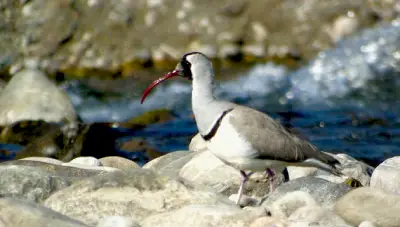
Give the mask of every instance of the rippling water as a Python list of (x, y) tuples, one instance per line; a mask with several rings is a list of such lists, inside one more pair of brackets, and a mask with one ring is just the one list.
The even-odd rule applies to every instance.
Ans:
[[(400, 88), (400, 21), (395, 22), (361, 32), (358, 36), (340, 42), (336, 48), (319, 54), (314, 61), (292, 73), (284, 67), (270, 63), (255, 66), (244, 73), (240, 73), (231, 80), (218, 83), (216, 91), (217, 97), (250, 106), (266, 112), (301, 134), (323, 150), (334, 152), (345, 152), (355, 157), (364, 159), (376, 164), (389, 156), (400, 155), (400, 110), (399, 106)], [(176, 115), (175, 119), (167, 123), (152, 125), (141, 131), (135, 133), (135, 136), (142, 136), (154, 147), (160, 151), (167, 152), (179, 149), (187, 149), (188, 141), (197, 131), (194, 122), (190, 117), (190, 96), (191, 88), (189, 82), (169, 80), (156, 88), (143, 105), (140, 105), (139, 96), (146, 84), (132, 84), (133, 91), (121, 97), (105, 97), (91, 96), (84, 92), (79, 83), (71, 83), (64, 85), (79, 113), (85, 122), (108, 121), (122, 121), (141, 114), (152, 109), (168, 108)]]

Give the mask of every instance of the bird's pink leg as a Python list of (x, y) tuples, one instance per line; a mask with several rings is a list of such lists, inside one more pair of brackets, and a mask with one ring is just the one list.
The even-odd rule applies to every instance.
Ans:
[(238, 195), (236, 200), (236, 204), (239, 204), (240, 202), (240, 200), (243, 194), (244, 186), (247, 180), (248, 180), (248, 176), (249, 177), (255, 172), (251, 172), (247, 174), (244, 171), (240, 170), (241, 177), (242, 177), (240, 186), (238, 191)]
[(274, 191), (275, 189), (275, 174), (273, 170), (268, 168), (267, 169), (265, 172), (267, 175), (269, 179), (270, 183), (270, 193)]

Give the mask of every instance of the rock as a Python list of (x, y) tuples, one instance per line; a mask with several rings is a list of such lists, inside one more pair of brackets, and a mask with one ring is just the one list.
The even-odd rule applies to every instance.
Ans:
[(207, 150), (207, 148), (204, 139), (201, 137), (200, 133), (197, 133), (191, 140), (190, 144), (189, 145), (189, 150), (192, 151), (202, 151)]
[(311, 176), (315, 176), (317, 173), (318, 169), (314, 167), (304, 167), (291, 166), (287, 167), (287, 168), (289, 176), (289, 179), (292, 180), (303, 177)]
[(134, 220), (128, 217), (120, 216), (108, 216), (104, 218), (100, 219), (96, 227), (140, 227)]
[(261, 206), (267, 207), (273, 203), (284, 195), (290, 192), (297, 191), (301, 191), (309, 193), (316, 201), (320, 205), (325, 208), (331, 208), (334, 204), (340, 197), (346, 193), (351, 190), (351, 187), (343, 183), (339, 184), (333, 183), (323, 179), (314, 177), (302, 177), (282, 184), (276, 188), (274, 192), (270, 193)]
[(111, 167), (123, 170), (126, 170), (134, 168), (140, 168), (140, 166), (134, 162), (128, 159), (122, 157), (116, 156), (110, 156), (99, 159), (99, 160), (102, 165), (102, 166)]
[(0, 198), (0, 226), (9, 227), (42, 227), (46, 226), (69, 227), (88, 227), (88, 226), (76, 220), (74, 220), (57, 212), (35, 203), (14, 198)]
[(0, 95), (1, 93), (5, 87), (6, 86), (6, 82), (0, 79)]
[(352, 34), (358, 30), (359, 30), (360, 23), (359, 23), (358, 19), (354, 14), (354, 12), (348, 12), (346, 16), (342, 15), (336, 18), (333, 23), (330, 27), (328, 31), (328, 33), (330, 36), (333, 42), (337, 42), (346, 37)]
[(358, 227), (375, 227), (377, 226), (372, 223), (368, 221), (364, 221), (361, 223), (360, 224)]
[[(64, 162), (68, 162), (74, 158), (80, 156), (82, 153), (83, 145), (86, 138), (86, 134), (88, 129), (88, 125), (72, 122), (61, 126), (54, 123), (51, 123), (54, 127), (45, 132), (41, 135), (36, 138), (31, 138), (32, 140), (20, 151), (16, 153), (16, 159), (21, 159), (27, 157), (33, 157), (42, 156), (46, 157), (55, 158)], [(24, 130), (25, 133), (28, 130)]]
[(55, 175), (49, 171), (37, 167), (10, 165), (0, 166), (0, 197), (13, 197), (22, 198), (31, 201), (40, 202), (44, 200), (49, 196), (56, 191), (69, 186), (69, 183), (67, 179), (63, 177)]
[(290, 225), (298, 224), (304, 227), (307, 222), (308, 226), (333, 227), (338, 227), (336, 226), (345, 227), (352, 227), (347, 224), (344, 220), (333, 212), (325, 209), (317, 205), (310, 206), (305, 206), (298, 209), (291, 214), (287, 219), (294, 224)]
[(288, 227), (288, 223), (287, 225), (286, 221), (282, 220), (272, 217), (260, 217), (252, 222), (249, 227), (271, 227), (269, 226), (278, 227)]
[[(200, 184), (209, 186), (221, 193), (228, 195), (237, 193), (241, 179), (239, 171), (225, 164), (208, 150), (200, 152), (183, 166), (178, 175), (181, 177)], [(258, 173), (251, 176), (246, 184), (244, 193), (249, 196), (254, 196), (263, 197), (269, 191), (269, 185), (266, 181), (263, 173)]]
[(51, 164), (56, 165), (61, 165), (63, 162), (56, 159), (45, 157), (26, 157), (28, 158), (24, 158), (20, 160), (35, 161), (42, 162)]
[(116, 171), (120, 171), (120, 169), (115, 168), (111, 167), (97, 166), (92, 166), (83, 164), (73, 163), (63, 163), (62, 166), (73, 167), (81, 169), (90, 170), (94, 170), (108, 172)]
[(152, 215), (145, 219), (141, 224), (142, 227), (149, 227), (158, 226), (169, 227), (182, 226), (201, 227), (205, 226), (212, 227), (226, 226), (235, 227), (244, 227), (249, 225), (260, 214), (255, 214), (251, 212), (241, 210), (237, 207), (230, 206), (224, 205), (199, 205), (189, 205), (172, 211), (159, 214)]
[(295, 192), (290, 192), (286, 194), (272, 203), (268, 208), (269, 211), (273, 217), (284, 219), (288, 218), (289, 216), (297, 210), (302, 207), (309, 206), (315, 206), (318, 204), (317, 203), (313, 197), (308, 193), (303, 191), (293, 191)]
[(334, 156), (340, 161), (341, 165), (341, 172), (347, 176), (357, 180), (364, 186), (369, 186), (372, 173), (374, 170), (374, 168), (362, 162), (357, 160), (350, 156), (346, 154), (338, 154)]
[(203, 186), (157, 174), (151, 170), (137, 168), (129, 170), (111, 172), (102, 174), (76, 182), (69, 187), (59, 191), (50, 196), (44, 203), (45, 206), (90, 225), (96, 225), (99, 220), (107, 216), (123, 216), (131, 218), (138, 223), (150, 215), (166, 212), (192, 204), (206, 204), (212, 206), (222, 204), (237, 207), (227, 199)]
[(197, 153), (198, 152), (186, 151), (176, 151), (169, 153), (153, 160), (149, 162), (142, 167), (145, 169), (151, 169), (159, 173), (172, 176), (178, 176), (180, 171), (183, 166), (193, 158)]
[(351, 191), (338, 200), (334, 208), (335, 213), (340, 216), (349, 223), (353, 225), (359, 225), (364, 221), (368, 220), (378, 226), (392, 227), (399, 226), (400, 220), (400, 195), (389, 193), (377, 188), (361, 187)]
[(77, 116), (73, 106), (65, 92), (58, 88), (54, 83), (47, 79), (45, 74), (42, 71), (26, 69), (21, 71), (14, 75), (0, 95), (0, 125), (9, 125), (19, 121), (28, 120), (43, 120), (49, 122), (61, 122), (65, 120), (72, 122), (76, 120)]
[(400, 156), (395, 156), (397, 157), (393, 157), (386, 160), (377, 167), (376, 168), (372, 175), (371, 180), (371, 187), (385, 190), (389, 192), (392, 192), (400, 194)]
[(13, 160), (15, 161), (11, 161), (0, 163), (0, 167), (3, 166), (18, 166), (34, 168), (39, 168), (45, 170), (43, 171), (48, 171), (54, 176), (59, 176), (68, 179), (68, 181), (73, 182), (78, 181), (84, 178), (88, 177), (92, 177), (107, 171), (103, 170), (105, 169), (96, 169), (98, 170), (91, 169), (87, 169), (58, 165), (42, 162), (27, 160)]
[(100, 166), (102, 165), (100, 161), (97, 159), (93, 157), (77, 157), (69, 162), (69, 163), (74, 164), (78, 164), (90, 166)]

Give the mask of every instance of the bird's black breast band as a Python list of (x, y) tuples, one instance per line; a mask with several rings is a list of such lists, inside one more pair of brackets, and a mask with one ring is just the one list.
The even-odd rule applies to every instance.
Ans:
[(206, 141), (207, 141), (213, 138), (217, 132), (218, 129), (220, 125), (222, 120), (225, 116), (227, 114), (234, 109), (232, 108), (223, 112), (216, 122), (215, 123), (211, 129), (210, 132), (205, 135), (202, 135), (201, 133), (201, 137)]

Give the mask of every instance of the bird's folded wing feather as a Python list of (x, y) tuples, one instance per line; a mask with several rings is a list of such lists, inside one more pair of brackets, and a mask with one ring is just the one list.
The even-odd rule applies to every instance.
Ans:
[(326, 161), (323, 153), (318, 151), (315, 147), (308, 142), (297, 137), (289, 132), (280, 124), (265, 114), (256, 110), (241, 106), (237, 106), (231, 113), (229, 120), (229, 123), (239, 132), (241, 137), (250, 143), (258, 153), (257, 158), (266, 159), (278, 160), (286, 162), (299, 162), (310, 158), (314, 158), (324, 162), (328, 162)]

